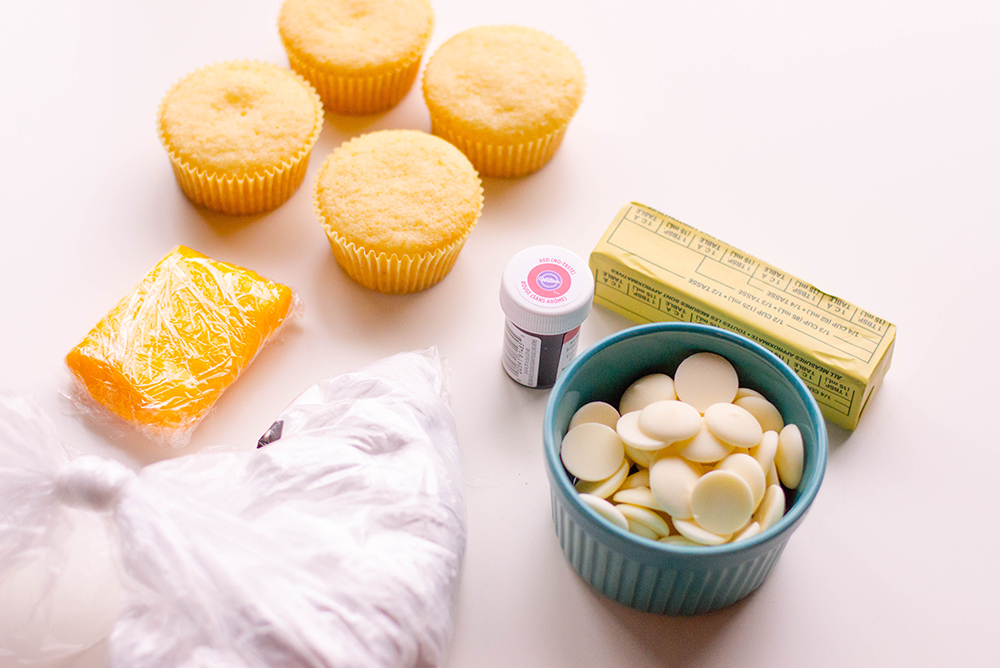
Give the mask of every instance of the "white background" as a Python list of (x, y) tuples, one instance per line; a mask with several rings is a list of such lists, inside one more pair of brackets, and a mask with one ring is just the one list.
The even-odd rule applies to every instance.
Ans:
[[(587, 94), (556, 158), (539, 173), (517, 181), (484, 179), (484, 213), (449, 277), (427, 292), (392, 298), (355, 285), (337, 266), (311, 208), (311, 183), (324, 157), (346, 139), (374, 129), (431, 127), (418, 86), (389, 114), (359, 118), (328, 117), (302, 188), (282, 208), (261, 217), (230, 218), (193, 207), (180, 193), (155, 132), (156, 107), (170, 84), (200, 66), (227, 59), (255, 58), (287, 64), (275, 27), (279, 0), (68, 1), (47, 2), (4, 2), (0, 11), (0, 188), (2, 193), (0, 387), (34, 394), (52, 415), (63, 438), (86, 450), (147, 462), (165, 454), (127, 439), (113, 443), (68, 412), (57, 394), (65, 377), (61, 359), (115, 302), (171, 248), (180, 243), (296, 287), (307, 307), (301, 322), (263, 352), (195, 433), (190, 450), (225, 442), (251, 447), (279, 411), (306, 385), (396, 352), (436, 345), (453, 365), (452, 386), (466, 481), (468, 548), (449, 667), (870, 665), (891, 666), (986, 665), (993, 656), (1000, 613), (997, 394), (1000, 184), (1000, 4), (988, 2), (684, 2), (509, 0), (494, 2), (435, 0), (436, 26), (429, 53), (460, 30), (486, 24), (519, 23), (554, 33), (579, 55), (587, 75)], [(500, 368), (503, 317), (496, 300), (506, 259), (526, 246), (552, 242), (586, 257), (620, 206), (632, 199), (648, 204), (889, 320), (899, 327), (893, 366), (855, 433), (830, 426), (831, 452), (825, 482), (809, 515), (759, 592), (727, 610), (694, 618), (662, 618), (621, 607), (590, 590), (566, 563), (553, 534), (540, 426), (547, 393), (520, 388)], [(584, 347), (631, 323), (597, 306), (581, 331)], [(74, 665), (102, 666), (99, 647)]]

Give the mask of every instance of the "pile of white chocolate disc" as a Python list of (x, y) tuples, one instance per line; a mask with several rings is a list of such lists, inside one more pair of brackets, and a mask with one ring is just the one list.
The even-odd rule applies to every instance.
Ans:
[(568, 473), (575, 478), (580, 500), (613, 523), (637, 535), (662, 542), (689, 545), (716, 545), (748, 539), (774, 525), (786, 511), (785, 489), (797, 489), (803, 473), (804, 449), (800, 430), (793, 424), (786, 425), (777, 408), (756, 390), (740, 387), (737, 372), (724, 357), (703, 351), (683, 359), (673, 378), (657, 372), (635, 381), (622, 395), (618, 409), (600, 400), (583, 405), (574, 415), (561, 445), (561, 459)]

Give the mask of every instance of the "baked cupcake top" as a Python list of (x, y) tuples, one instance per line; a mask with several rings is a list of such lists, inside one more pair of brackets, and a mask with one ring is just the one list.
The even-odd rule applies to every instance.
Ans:
[(423, 81), (424, 96), (432, 115), (454, 126), (464, 134), (481, 137), (495, 143), (497, 138), (509, 138), (514, 142), (547, 134), (569, 121), (581, 103), (584, 92), (584, 72), (576, 56), (562, 43), (543, 32), (519, 26), (491, 26), (471, 29), (458, 34), (443, 44), (428, 62)]
[(300, 76), (289, 70), (272, 64), (255, 61), (234, 61), (212, 65), (195, 71), (174, 85), (166, 95), (160, 106), (158, 124), (161, 141), (167, 150), (192, 167), (209, 173), (231, 177), (273, 172), (307, 153), (318, 138), (323, 122), (322, 104), (314, 89)]
[(347, 72), (393, 69), (421, 57), (433, 30), (433, 12), (428, 0), (285, 0), (280, 9), (278, 27), (282, 41), (299, 56), (325, 69)]
[(342, 145), (334, 151), (321, 168), (317, 177), (314, 196), (317, 215), (326, 230), (370, 251), (401, 255), (431, 252), (442, 249), (463, 238), (479, 218), (483, 199), (480, 179), (468, 159), (448, 142), (423, 132), (411, 130), (388, 130), (365, 134)]

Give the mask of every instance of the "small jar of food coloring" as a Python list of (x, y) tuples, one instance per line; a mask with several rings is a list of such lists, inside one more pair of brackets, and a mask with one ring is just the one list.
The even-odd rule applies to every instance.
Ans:
[(503, 273), (500, 294), (500, 304), (506, 316), (502, 363), (507, 374), (518, 383), (531, 388), (550, 388), (576, 355), (580, 328), (590, 311), (594, 293), (594, 279), (587, 264), (576, 254), (557, 246), (544, 245), (524, 249), (510, 260)]

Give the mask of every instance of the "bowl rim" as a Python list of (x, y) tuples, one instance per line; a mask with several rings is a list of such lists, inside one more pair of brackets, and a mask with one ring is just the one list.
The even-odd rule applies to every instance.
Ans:
[[(798, 375), (779, 357), (758, 343), (740, 334), (706, 324), (681, 322), (659, 322), (633, 326), (605, 337), (582, 352), (558, 378), (549, 396), (543, 420), (543, 446), (550, 479), (579, 511), (618, 538), (637, 547), (647, 548), (667, 554), (717, 556), (749, 551), (780, 537), (798, 524), (813, 502), (824, 478), (828, 454), (828, 441), (825, 421), (813, 394)], [(728, 340), (760, 356), (790, 382), (803, 400), (809, 419), (817, 425), (816, 462), (817, 474), (808, 487), (797, 491), (797, 498), (791, 509), (774, 525), (752, 537), (736, 543), (726, 543), (715, 546), (684, 546), (662, 543), (634, 534), (617, 526), (581, 502), (561, 462), (554, 426), (556, 405), (565, 393), (565, 387), (576, 370), (601, 351), (624, 340), (661, 331), (688, 332)]]

